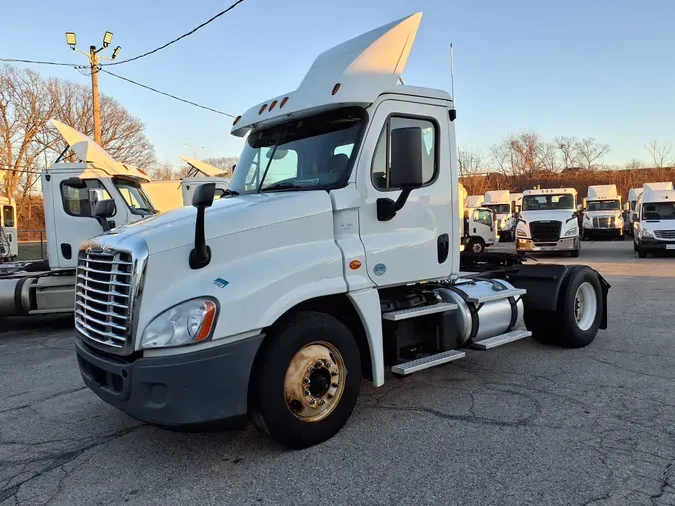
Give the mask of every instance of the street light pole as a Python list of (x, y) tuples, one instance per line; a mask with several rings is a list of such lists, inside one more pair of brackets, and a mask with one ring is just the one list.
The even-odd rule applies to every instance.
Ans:
[(113, 37), (112, 32), (105, 32), (102, 47), (97, 49), (95, 45), (91, 45), (88, 53), (81, 51), (76, 48), (76, 35), (72, 32), (66, 32), (66, 41), (73, 51), (76, 51), (88, 57), (91, 75), (92, 87), (93, 113), (94, 127), (94, 139), (97, 144), (101, 145), (100, 99), (99, 95), (98, 74), (100, 70), (100, 60), (114, 60), (122, 49), (118, 45), (114, 50), (111, 57), (107, 57), (99, 56), (99, 52), (109, 47)]
[(198, 147), (200, 148), (195, 149), (192, 145), (188, 143), (184, 143), (184, 144), (192, 149), (194, 158), (197, 159), (197, 151), (198, 153), (199, 149), (203, 149), (206, 147), (202, 146)]

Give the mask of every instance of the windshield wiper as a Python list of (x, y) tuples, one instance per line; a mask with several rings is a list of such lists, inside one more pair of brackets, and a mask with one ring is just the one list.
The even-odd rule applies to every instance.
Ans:
[(223, 190), (223, 192), (220, 198), (231, 195), (232, 196), (237, 196), (241, 194), (237, 191), (228, 189)]
[(265, 188), (261, 189), (261, 191), (275, 190), (280, 189), (299, 189), (303, 188), (303, 187), (290, 182), (279, 182), (281, 183), (276, 183)]

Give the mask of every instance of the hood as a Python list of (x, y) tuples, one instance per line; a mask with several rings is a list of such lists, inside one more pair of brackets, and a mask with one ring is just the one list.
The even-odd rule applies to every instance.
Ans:
[(641, 227), (645, 229), (654, 230), (675, 230), (675, 220), (671, 219), (665, 220), (643, 220), (641, 223)]
[[(207, 242), (212, 239), (320, 214), (332, 212), (331, 199), (326, 191), (314, 191), (262, 193), (230, 197), (216, 200), (211, 207), (205, 210), (205, 229)], [(113, 229), (103, 235), (116, 236), (138, 236), (145, 239), (150, 255), (194, 243), (195, 226), (197, 210), (189, 205), (152, 216), (142, 220)]]
[(520, 216), (528, 222), (535, 221), (560, 221), (564, 222), (568, 219), (571, 218), (574, 212), (573, 210), (532, 210), (530, 211), (521, 211)]
[(584, 215), (591, 217), (622, 217), (622, 210), (598, 210), (596, 211), (585, 211)]

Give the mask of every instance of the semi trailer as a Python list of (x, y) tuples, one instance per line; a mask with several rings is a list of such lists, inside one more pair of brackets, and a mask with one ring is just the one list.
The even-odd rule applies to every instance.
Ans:
[[(351, 417), (364, 377), (378, 387), (395, 377), (401, 378), (529, 337), (571, 348), (587, 347), (607, 324), (608, 283), (594, 269), (581, 265), (526, 264), (518, 254), (460, 252), (461, 239), (455, 105), (447, 91), (398, 84), (423, 15), (418, 13), (358, 36), (319, 55), (295, 91), (269, 98), (236, 117), (230, 133), (246, 140), (226, 197), (213, 202), (213, 184), (200, 185), (191, 205), (108, 231), (83, 243), (77, 255), (77, 275), (85, 277), (76, 292), (75, 351), (84, 383), (105, 402), (138, 419), (165, 428), (182, 430), (207, 426), (244, 427), (248, 419), (280, 444), (290, 448), (307, 448), (333, 437)], [(107, 214), (106, 205), (96, 204), (99, 218)]]

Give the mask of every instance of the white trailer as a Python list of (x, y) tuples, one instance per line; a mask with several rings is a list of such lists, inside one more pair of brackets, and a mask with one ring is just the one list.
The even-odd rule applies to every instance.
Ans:
[(466, 198), (465, 203), (465, 207), (468, 208), (476, 208), (481, 207), (484, 199), (484, 195), (468, 195)]
[(664, 182), (660, 183), (644, 183), (642, 192), (638, 197), (636, 203), (636, 217), (634, 221), (634, 231), (633, 235), (634, 249), (639, 258), (646, 258), (649, 252), (675, 250), (675, 192), (672, 182)]
[(466, 205), (468, 199), (467, 192), (464, 186), (460, 182), (459, 187), (459, 209), (462, 224), (460, 232), (462, 240), (460, 250), (462, 251), (466, 250), (475, 253), (481, 253), (489, 246), (496, 244), (499, 239), (496, 228), (496, 222), (494, 212), (488, 208), (480, 207), (470, 207)]
[(14, 199), (8, 197), (0, 196), (0, 262), (8, 262), (14, 260), (18, 255), (18, 228), (16, 207), (16, 203)]
[(637, 200), (643, 191), (643, 188), (631, 188), (628, 193), (627, 200), (624, 206), (626, 212), (624, 218), (624, 231), (633, 237), (633, 224), (635, 220), (636, 214), (636, 208)]
[(523, 195), (522, 206), (516, 230), (516, 251), (521, 252), (569, 252), (572, 257), (579, 257), (581, 246), (577, 210), (577, 191), (573, 188), (548, 189), (524, 190)]
[(77, 288), (76, 301), (84, 306), (75, 316), (76, 353), (83, 380), (101, 399), (136, 418), (166, 428), (229, 422), (242, 427), (248, 418), (283, 446), (304, 448), (329, 439), (343, 427), (356, 405), (363, 376), (379, 387), (389, 380), (384, 370), (403, 376), (456, 360), (529, 336), (571, 347), (586, 347), (607, 324), (607, 282), (593, 269), (580, 265), (522, 264), (514, 253), (461, 253), (455, 102), (445, 91), (398, 84), (421, 19), (420, 12), (362, 35), (320, 54), (296, 91), (267, 99), (235, 119), (232, 134), (247, 137), (227, 196), (213, 203), (213, 184), (202, 184), (194, 194), (193, 207), (178, 209), (88, 240), (80, 248), (82, 276), (86, 266), (101, 265), (113, 271)]
[(619, 195), (615, 184), (599, 185), (589, 186), (587, 192), (587, 196), (585, 200), (582, 237), (585, 239), (590, 239), (599, 236), (617, 238), (620, 240), (624, 240), (624, 224), (622, 214), (621, 198)]

